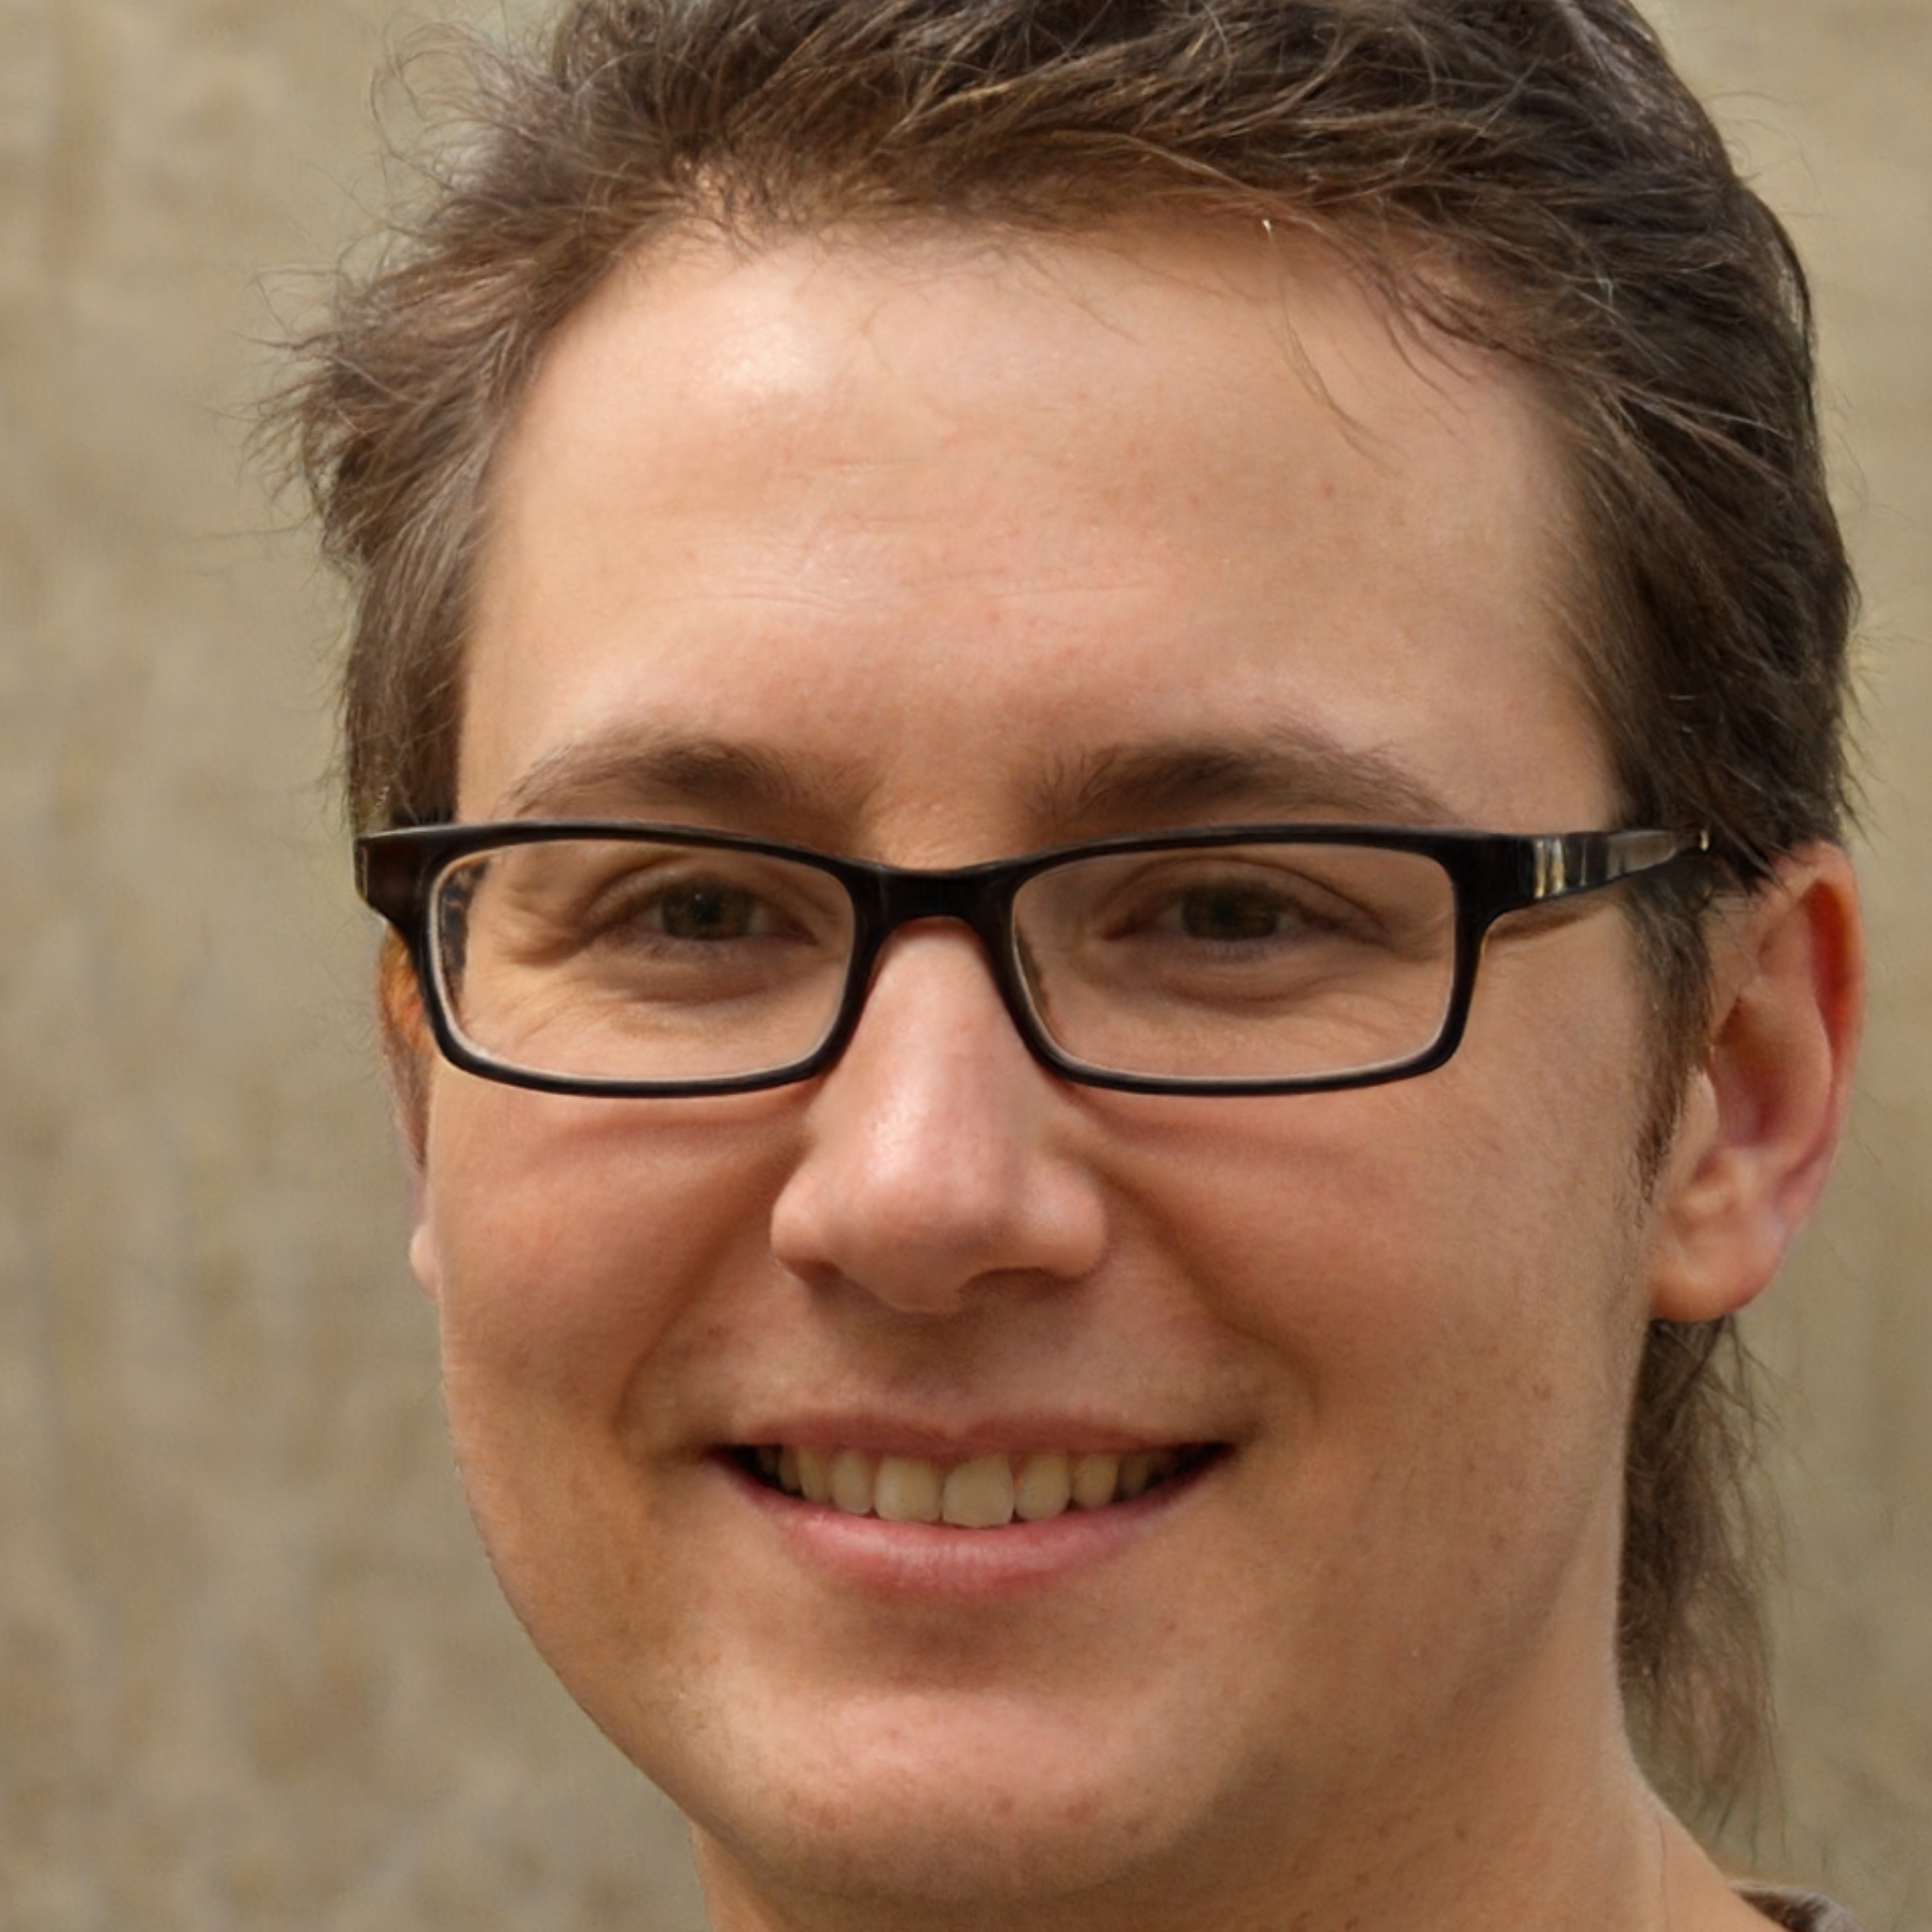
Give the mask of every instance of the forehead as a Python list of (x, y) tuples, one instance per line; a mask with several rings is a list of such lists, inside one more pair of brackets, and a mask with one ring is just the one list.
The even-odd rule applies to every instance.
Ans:
[(1530, 386), (1514, 372), (1397, 319), (1319, 246), (1280, 233), (1165, 225), (1047, 240), (954, 228), (795, 238), (756, 248), (692, 235), (621, 267), (557, 339), (495, 470), (468, 671), (462, 783), (464, 815), (633, 802), (555, 796), (545, 774), (623, 766), (626, 745), (715, 748), (711, 770), (764, 771), (849, 843), (866, 812), (968, 808), (994, 789), (1075, 797), (1081, 769), (1110, 762), (1152, 774), (1161, 754), (1296, 754), (1389, 791), (1391, 815), (1569, 824), (1551, 792), (1602, 793), (1601, 755), (1562, 635), (1568, 522), (1562, 465)]

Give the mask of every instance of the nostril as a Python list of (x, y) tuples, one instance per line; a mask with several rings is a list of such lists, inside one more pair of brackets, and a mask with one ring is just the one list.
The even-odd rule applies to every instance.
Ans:
[(922, 1131), (922, 1124), (875, 1120), (815, 1137), (782, 1188), (772, 1210), (770, 1236), (774, 1259), (814, 1290), (848, 1284), (906, 1313), (950, 1314), (977, 1289), (1000, 1281), (1008, 1290), (1080, 1279), (1097, 1265), (1106, 1246), (1106, 1214), (1097, 1181), (1078, 1161), (1056, 1152), (1024, 1130), (993, 1156), (971, 1143), (971, 1133)]

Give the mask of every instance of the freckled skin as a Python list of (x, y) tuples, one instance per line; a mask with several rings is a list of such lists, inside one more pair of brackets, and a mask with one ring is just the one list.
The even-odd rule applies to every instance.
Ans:
[[(1665, 1840), (1622, 1745), (1611, 1649), (1623, 1419), (1646, 1307), (1646, 1221), (1631, 1175), (1643, 1100), (1641, 1004), (1625, 924), (1609, 905), (1495, 941), (1461, 1054), (1426, 1079), (1357, 1092), (1236, 1102), (1108, 1094), (1057, 1082), (1025, 1055), (964, 931), (920, 925), (888, 948), (854, 1045), (819, 1081), (731, 1100), (592, 1104), (432, 1073), (417, 1270), (441, 1310), (452, 1426), (477, 1520), (510, 1598), (574, 1695), (690, 1813), (721, 1926), (1477, 1926), (1647, 1925)], [(1609, 777), (1552, 618), (1563, 489), (1534, 405), (1507, 373), (1397, 334), (1320, 256), (1148, 230), (1022, 248), (956, 236), (683, 249), (616, 275), (557, 343), (498, 473), (466, 694), (461, 815), (488, 819), (546, 755), (617, 725), (778, 748), (809, 779), (796, 814), (740, 827), (925, 866), (973, 862), (1090, 829), (1040, 822), (1027, 801), (1057, 760), (1171, 734), (1217, 742), (1277, 723), (1394, 762), (1470, 825), (1548, 831), (1606, 823)], [(1107, 1561), (985, 1610), (877, 1597), (799, 1559), (708, 1453), (809, 1404), (954, 1418), (1036, 1411), (1108, 1423), (1154, 1441), (1230, 1443), (1222, 1467)], [(632, 814), (739, 824), (714, 804), (655, 794), (623, 802)]]

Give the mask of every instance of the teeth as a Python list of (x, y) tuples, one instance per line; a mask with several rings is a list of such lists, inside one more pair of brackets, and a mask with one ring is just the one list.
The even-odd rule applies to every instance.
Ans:
[(1024, 1521), (1044, 1521), (1064, 1513), (1072, 1500), (1071, 1458), (1065, 1455), (1042, 1454), (1025, 1457), (1021, 1462), (1013, 1483), (1013, 1512)]
[(880, 1461), (874, 1485), (874, 1510), (882, 1519), (900, 1522), (936, 1523), (941, 1520), (943, 1500), (941, 1481), (936, 1465), (920, 1458), (886, 1455)]
[(1151, 1453), (1136, 1452), (1124, 1457), (1121, 1461), (1118, 1492), (1123, 1499), (1133, 1500), (1144, 1494), (1153, 1482), (1156, 1472), (1156, 1458)]
[(1070, 1475), (1072, 1502), (1084, 1509), (1103, 1507), (1113, 1501), (1122, 1459), (1117, 1456), (1106, 1453), (1091, 1453), (1073, 1459)]
[(1094, 1509), (1139, 1498), (1182, 1467), (1186, 1453), (1178, 1449), (1112, 1453), (1032, 1452), (1014, 1456), (988, 1455), (950, 1464), (902, 1455), (874, 1456), (850, 1448), (830, 1450), (788, 1444), (779, 1447), (760, 1446), (751, 1453), (758, 1472), (787, 1493), (857, 1516), (874, 1515), (887, 1521), (988, 1528), (1051, 1520), (1073, 1508)]
[(1014, 1511), (1014, 1481), (1009, 1460), (1004, 1457), (983, 1457), (959, 1464), (949, 1473), (944, 1481), (942, 1513), (945, 1523), (964, 1527), (980, 1528), (1001, 1527), (1011, 1522)]
[(875, 1464), (874, 1458), (858, 1451), (840, 1450), (832, 1456), (830, 1469), (830, 1499), (835, 1507), (846, 1513), (863, 1515), (872, 1513), (874, 1494)]

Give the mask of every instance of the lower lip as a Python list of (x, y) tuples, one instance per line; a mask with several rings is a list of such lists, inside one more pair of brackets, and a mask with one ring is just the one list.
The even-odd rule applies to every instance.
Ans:
[(967, 1529), (853, 1515), (769, 1488), (722, 1456), (711, 1464), (766, 1519), (796, 1558), (847, 1585), (878, 1594), (930, 1601), (986, 1601), (1052, 1587), (1120, 1558), (1153, 1534), (1216, 1480), (1229, 1459), (1224, 1453), (1167, 1480), (1140, 1498), (1096, 1509), (1071, 1508), (1056, 1518), (990, 1529)]

